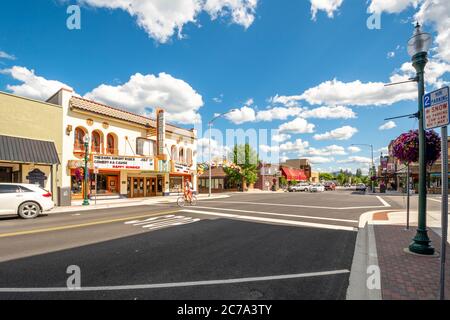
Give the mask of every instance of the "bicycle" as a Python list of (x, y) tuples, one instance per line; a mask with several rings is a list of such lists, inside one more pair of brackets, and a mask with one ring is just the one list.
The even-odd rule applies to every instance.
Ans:
[(186, 206), (188, 204), (191, 206), (196, 206), (197, 202), (197, 197), (194, 195), (192, 195), (191, 201), (188, 200), (186, 195), (182, 195), (184, 196), (180, 196), (177, 200), (177, 205), (182, 208)]

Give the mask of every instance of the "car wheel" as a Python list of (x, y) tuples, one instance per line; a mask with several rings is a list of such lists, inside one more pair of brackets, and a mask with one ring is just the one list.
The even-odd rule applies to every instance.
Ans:
[(41, 209), (39, 205), (37, 203), (33, 202), (25, 202), (19, 206), (18, 213), (19, 216), (23, 219), (33, 219), (37, 217), (41, 214)]

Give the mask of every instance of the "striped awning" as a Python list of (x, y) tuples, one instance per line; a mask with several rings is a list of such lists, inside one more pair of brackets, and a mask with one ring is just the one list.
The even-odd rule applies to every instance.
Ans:
[(3, 161), (19, 163), (34, 164), (53, 165), (60, 164), (60, 162), (55, 144), (53, 142), (14, 137), (0, 135), (0, 161)]

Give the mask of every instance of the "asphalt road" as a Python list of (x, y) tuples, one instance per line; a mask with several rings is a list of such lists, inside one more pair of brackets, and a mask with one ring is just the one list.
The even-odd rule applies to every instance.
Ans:
[[(165, 205), (125, 208), (46, 216), (30, 221), (11, 219), (0, 220), (0, 288), (41, 288), (50, 292), (16, 292), (0, 289), (0, 299), (228, 299), (345, 299), (356, 239), (359, 216), (368, 211), (398, 208), (396, 203), (390, 204), (381, 198), (344, 192), (329, 192), (322, 194), (299, 193), (234, 195), (229, 199), (200, 201), (197, 207), (189, 207), (182, 210), (173, 205)], [(74, 265), (81, 269), (81, 286), (87, 291), (51, 292), (56, 288), (66, 288), (67, 268)]]

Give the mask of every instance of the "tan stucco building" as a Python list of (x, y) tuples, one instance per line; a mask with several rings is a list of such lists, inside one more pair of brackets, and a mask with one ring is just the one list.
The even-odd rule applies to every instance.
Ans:
[(61, 175), (60, 164), (62, 153), (62, 108), (57, 105), (17, 96), (0, 91), (0, 182), (33, 183), (37, 183), (47, 190), (52, 191), (56, 202), (57, 189)]

